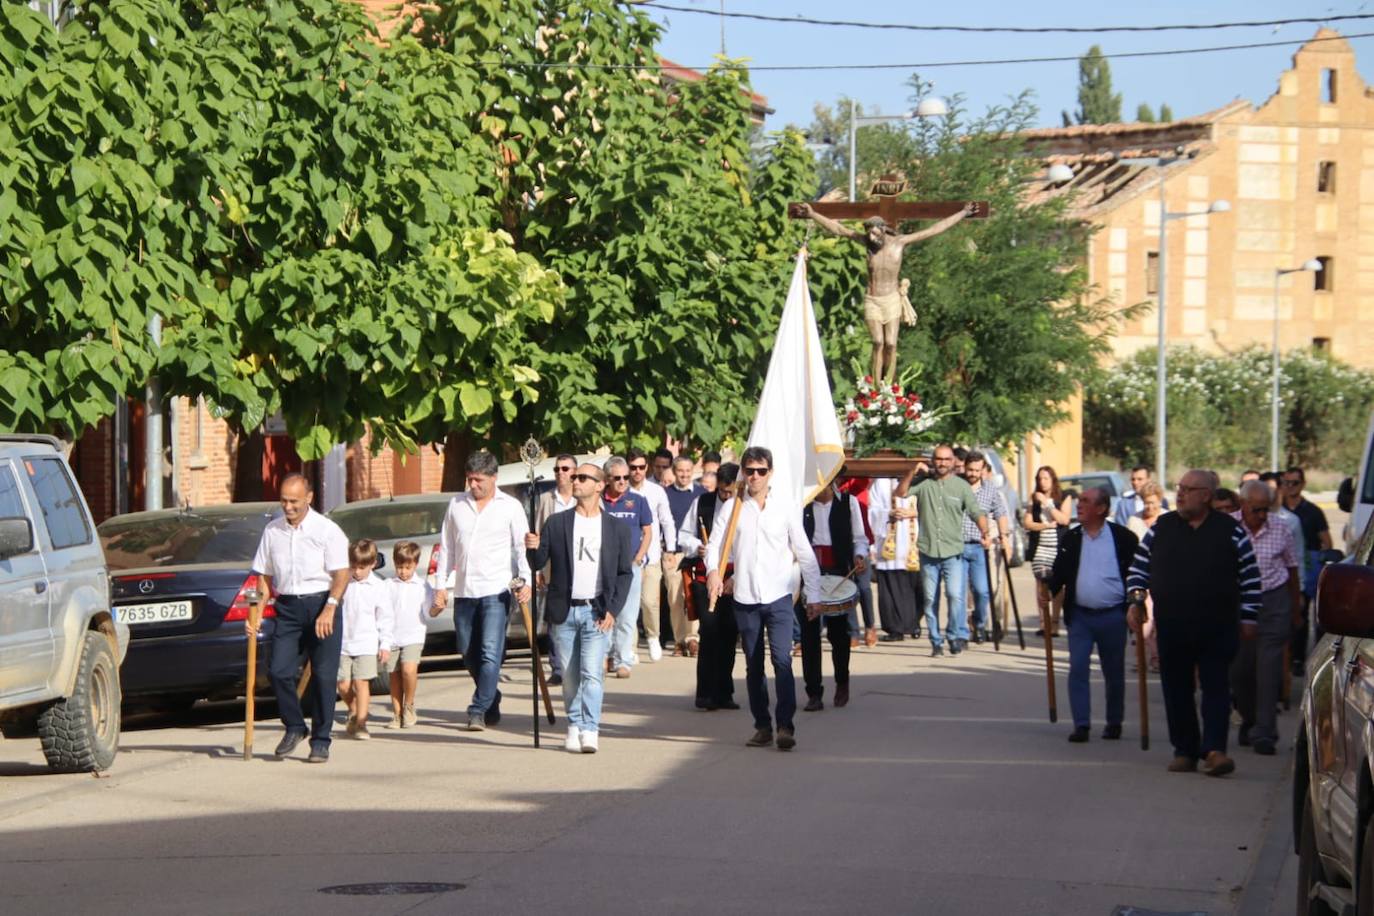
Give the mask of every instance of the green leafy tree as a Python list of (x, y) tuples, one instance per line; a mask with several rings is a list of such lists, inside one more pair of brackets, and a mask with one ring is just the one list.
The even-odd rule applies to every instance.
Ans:
[(1171, 107), (1166, 103), (1160, 105), (1160, 107), (1158, 120), (1162, 123), (1170, 123), (1174, 120), (1174, 116)]
[(1143, 102), (1138, 105), (1136, 116), (1136, 121), (1144, 123), (1156, 123), (1156, 117), (1154, 112), (1149, 104)]
[(1098, 45), (1093, 45), (1079, 60), (1078, 108), (1074, 115), (1077, 124), (1102, 124), (1119, 122), (1122, 118), (1122, 94), (1112, 92), (1110, 64)]

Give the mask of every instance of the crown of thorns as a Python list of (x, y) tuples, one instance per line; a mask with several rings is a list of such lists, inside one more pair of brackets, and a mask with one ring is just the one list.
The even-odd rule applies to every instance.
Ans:
[(867, 229), (878, 228), (887, 233), (891, 234), (893, 231), (892, 229), (881, 216), (873, 216), (863, 221), (863, 226)]

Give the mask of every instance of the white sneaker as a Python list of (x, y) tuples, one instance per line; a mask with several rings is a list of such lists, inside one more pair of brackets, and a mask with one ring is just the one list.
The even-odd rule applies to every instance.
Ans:
[(587, 754), (596, 753), (598, 746), (598, 733), (585, 731), (580, 733), (580, 747), (581, 753)]
[(565, 742), (565, 750), (574, 753), (580, 753), (582, 750), (582, 745), (580, 739), (581, 734), (578, 727), (569, 725)]
[(649, 662), (656, 662), (662, 659), (663, 652), (662, 647), (660, 643), (657, 639), (650, 639), (648, 647)]

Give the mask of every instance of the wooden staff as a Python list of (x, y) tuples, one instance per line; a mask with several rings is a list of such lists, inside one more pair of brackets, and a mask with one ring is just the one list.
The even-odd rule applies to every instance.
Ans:
[(1140, 742), (1142, 750), (1149, 750), (1149, 722), (1147, 680), (1147, 664), (1144, 631), (1145, 617), (1144, 608), (1140, 607), (1141, 617), (1140, 626), (1135, 634), (1137, 667), (1138, 671), (1138, 690), (1140, 713)]
[(1057, 705), (1051, 630), (1047, 627), (1044, 631), (1044, 636), (1049, 715), (1049, 721), (1053, 723), (1057, 722)]
[(1006, 588), (1010, 597), (1020, 647), (1022, 651), (1026, 650), (1026, 643), (1023, 630), (1014, 586), (1011, 580), (1011, 569), (1008, 554), (1003, 553)]
[[(518, 601), (526, 631), (530, 640), (532, 662), (537, 690), (534, 705), (534, 742), (536, 748), (540, 746), (538, 706), (538, 699), (541, 695), (546, 715), (550, 726), (556, 722), (548, 685), (543, 671), (537, 637), (532, 620), (532, 616), (528, 601)], [(517, 578), (510, 583), (510, 590), (513, 596), (525, 586), (524, 580)]]
[[(746, 494), (744, 487), (745, 478), (742, 471), (738, 488), (740, 492), (736, 493), (720, 556), (718, 572), (723, 581), (725, 568), (729, 562), (730, 553), (732, 549), (742, 504)], [(713, 596), (709, 598), (708, 611), (714, 612), (717, 599)]]
[(258, 633), (265, 606), (264, 596), (259, 592), (249, 611), (249, 627), (247, 653), (247, 663), (244, 748), (243, 760), (251, 760), (254, 737), (257, 649)]

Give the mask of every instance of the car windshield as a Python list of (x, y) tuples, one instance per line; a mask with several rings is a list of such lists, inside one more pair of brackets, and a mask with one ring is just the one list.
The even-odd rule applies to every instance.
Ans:
[(381, 541), (433, 536), (440, 533), (450, 500), (445, 498), (441, 500), (418, 502), (391, 502), (365, 506), (341, 507), (331, 512), (329, 517), (339, 525), (351, 542), (364, 538)]
[(111, 518), (98, 527), (108, 566), (111, 570), (207, 563), (236, 562), (250, 563), (257, 549), (263, 531), (272, 515), (261, 510), (250, 513), (230, 513), (198, 514), (193, 511), (147, 517)]

